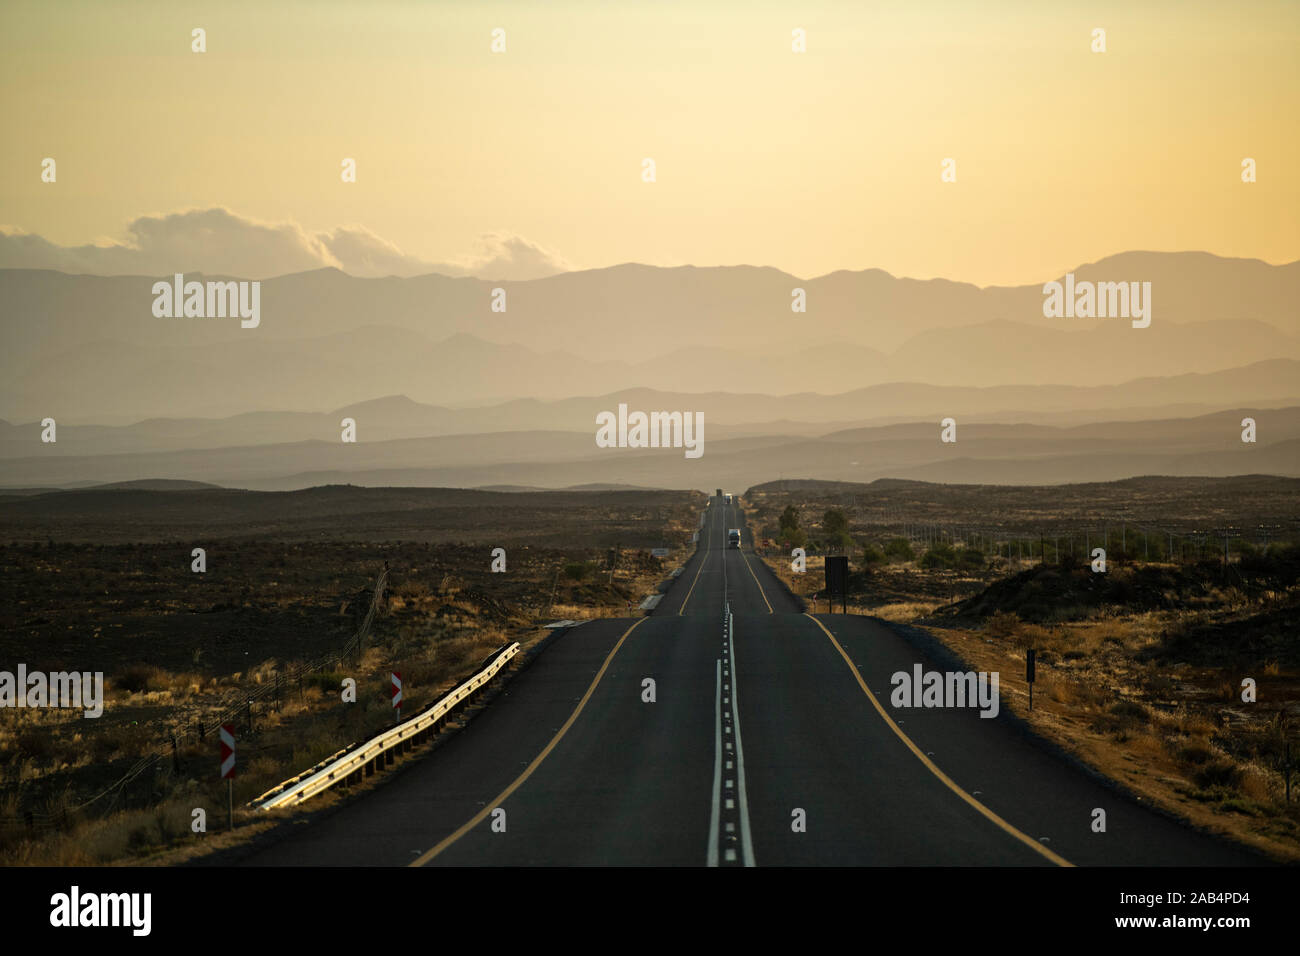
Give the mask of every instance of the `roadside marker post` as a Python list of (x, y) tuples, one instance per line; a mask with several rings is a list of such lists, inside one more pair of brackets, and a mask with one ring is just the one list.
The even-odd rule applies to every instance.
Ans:
[(847, 614), (847, 592), (848, 560), (847, 556), (826, 556), (824, 564), (828, 602), (828, 613), (833, 613), (834, 599), (837, 593), (841, 599), (843, 612)]
[(395, 710), (397, 722), (400, 722), (400, 717), (401, 705), (403, 697), (402, 692), (402, 680), (400, 672), (394, 671), (392, 674), (392, 687), (391, 692), (392, 700), (392, 704)]
[(228, 818), (229, 828), (233, 831), (233, 780), (235, 772), (235, 750), (234, 727), (230, 724), (222, 724), (220, 730), (221, 777), (228, 781)]
[(1036, 652), (1033, 648), (1026, 651), (1026, 677), (1029, 689), (1029, 708), (1032, 712), (1033, 696), (1033, 686), (1035, 679)]

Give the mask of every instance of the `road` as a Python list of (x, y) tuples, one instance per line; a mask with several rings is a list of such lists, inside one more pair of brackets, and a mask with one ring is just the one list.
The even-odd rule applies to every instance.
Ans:
[[(252, 865), (496, 866), (569, 865), (787, 866), (824, 865), (1090, 866), (1105, 865), (1252, 865), (1262, 860), (1242, 849), (1197, 833), (1128, 800), (1032, 743), (1005, 719), (982, 719), (974, 709), (894, 709), (889, 702), (890, 676), (918, 664), (941, 670), (890, 628), (861, 617), (805, 614), (752, 549), (747, 527), (742, 550), (726, 548), (726, 530), (745, 525), (736, 507), (711, 498), (697, 549), (651, 617), (590, 621), (558, 637), (464, 728), (371, 793), (295, 831), (243, 861)], [(1096, 808), (1106, 810), (1106, 832), (1092, 831)]]

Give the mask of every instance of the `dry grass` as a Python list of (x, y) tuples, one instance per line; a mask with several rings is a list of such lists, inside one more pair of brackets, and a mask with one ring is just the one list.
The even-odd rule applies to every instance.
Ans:
[[(1288, 704), (1284, 697), (1272, 707), (1243, 712), (1238, 685), (1213, 673), (1185, 667), (1171, 674), (1140, 660), (1140, 652), (1159, 641), (1165, 628), (1177, 626), (1179, 613), (1108, 618), (1047, 628), (1021, 622), (1012, 615), (992, 614), (982, 629), (934, 628), (930, 632), (978, 669), (1000, 671), (1004, 704), (1043, 734), (1106, 775), (1188, 821), (1239, 840), (1285, 860), (1300, 861), (1300, 802), (1287, 803), (1276, 754), (1280, 751), (1279, 727), (1288, 725)], [(1024, 650), (1035, 647), (1038, 661), (1033, 710), (1029, 712)], [(1225, 724), (1224, 703), (1243, 718)]]
[[(258, 714), (256, 735), (239, 735), (236, 820), (245, 823), (251, 814), (242, 804), (288, 777), (335, 753), (349, 742), (372, 736), (393, 723), (393, 712), (386, 695), (391, 670), (402, 669), (408, 714), (432, 702), (469, 676), (486, 655), (510, 639), (534, 640), (535, 632), (509, 633), (493, 627), (392, 637), (367, 649), (358, 665), (345, 674), (357, 680), (357, 703), (343, 704), (340, 683), (344, 674), (323, 674), (287, 700)], [(225, 789), (200, 770), (213, 756), (193, 743), (181, 752), (182, 772), (167, 774), (162, 799), (152, 806), (95, 817), (74, 813), (60, 820), (58, 810), (73, 803), (70, 797), (48, 802), (44, 809), (62, 823), (57, 831), (32, 836), (9, 833), (0, 847), (0, 865), (90, 865), (146, 858), (169, 847), (189, 847), (191, 852), (208, 837), (191, 831), (194, 809), (205, 809), (209, 831), (225, 825)], [(116, 739), (112, 729), (94, 736), (94, 747), (107, 751), (148, 746), (153, 738), (140, 728), (117, 728), (117, 733), (131, 739)], [(203, 784), (187, 775), (195, 771), (208, 782)], [(254, 668), (253, 681), (268, 672)], [(15, 794), (8, 801), (17, 810)]]
[[(564, 553), (503, 541), (508, 547), (509, 574), (491, 575), (485, 547), (466, 545), (331, 543), (304, 547), (261, 542), (239, 544), (241, 579), (181, 577), (165, 581), (138, 568), (156, 548), (138, 545), (0, 546), (0, 590), (19, 596), (6, 612), (37, 629), (12, 630), (8, 654), (26, 655), (24, 648), (69, 646), (79, 668), (105, 670), (104, 717), (93, 721), (60, 709), (6, 709), (0, 716), (0, 865), (143, 860), (163, 851), (190, 854), (217, 843), (212, 808), (224, 823), (225, 793), (215, 778), (217, 741), (196, 739), (196, 722), (208, 723), (229, 697), (278, 687), (252, 707), (253, 730), (238, 715), (239, 765), (235, 802), (242, 803), (345, 746), (393, 724), (389, 672), (402, 671), (407, 715), (449, 690), (471, 673), (490, 651), (512, 639), (528, 644), (542, 634), (537, 623), (559, 617), (577, 619), (628, 615), (627, 604), (654, 592), (673, 566), (641, 548), (621, 548), (612, 582), (606, 571), (575, 582), (555, 573), (567, 562), (604, 562), (607, 546), (576, 547), (571, 535)], [(681, 560), (696, 513), (690, 495), (649, 495), (645, 514), (592, 517), (591, 533), (676, 542)], [(339, 646), (354, 630), (370, 598), (359, 586), (374, 580), (378, 556), (395, 559), (386, 600), (361, 659), (289, 684), (276, 680), (302, 660)], [(160, 766), (83, 812), (74, 808), (122, 776), (137, 760), (164, 750)], [(192, 834), (188, 814), (198, 806), (209, 809), (208, 834)], [(58, 580), (63, 592), (22, 587), (27, 576)], [(107, 599), (114, 609), (82, 633), (84, 620)], [(30, 668), (67, 669), (61, 656), (44, 662), (27, 656)], [(356, 703), (340, 700), (344, 677), (356, 680)], [(558, 500), (548, 496), (546, 521), (556, 522)], [(180, 734), (176, 768), (166, 743)], [(659, 531), (628, 532), (659, 519)], [(28, 812), (38, 817), (35, 829), (23, 824)]]

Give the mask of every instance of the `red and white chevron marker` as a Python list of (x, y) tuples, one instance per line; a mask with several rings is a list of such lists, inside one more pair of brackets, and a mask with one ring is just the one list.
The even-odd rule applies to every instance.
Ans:
[(235, 750), (234, 727), (230, 724), (222, 724), (219, 731), (221, 763), (221, 776), (228, 781), (228, 821), (230, 829), (233, 830), (233, 780), (235, 773)]
[(235, 765), (235, 745), (233, 724), (222, 724), (220, 730), (221, 778), (233, 778)]
[(399, 719), (402, 700), (402, 681), (400, 672), (394, 671), (392, 674), (392, 704), (396, 712)]

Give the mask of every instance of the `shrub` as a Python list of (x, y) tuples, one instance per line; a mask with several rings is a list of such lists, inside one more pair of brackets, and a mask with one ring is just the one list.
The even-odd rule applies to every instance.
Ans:
[(591, 564), (588, 562), (569, 562), (564, 565), (564, 573), (567, 579), (577, 582), (580, 582), (588, 576), (591, 570)]
[(788, 549), (807, 546), (807, 538), (806, 534), (802, 529), (796, 528), (788, 528), (783, 530), (782, 535), (782, 546)]
[(1192, 775), (1192, 779), (1197, 786), (1206, 789), (1222, 787), (1231, 789), (1235, 789), (1241, 779), (1241, 770), (1229, 761), (1221, 760), (1207, 763)]
[(902, 537), (895, 537), (885, 544), (883, 553), (891, 561), (909, 561), (914, 559), (915, 553), (909, 541)]
[(921, 567), (927, 569), (947, 569), (953, 567), (956, 562), (956, 553), (951, 545), (944, 543), (939, 543), (932, 546), (921, 558)]
[(138, 664), (128, 668), (114, 678), (113, 682), (116, 688), (131, 693), (162, 689), (165, 684), (164, 675), (155, 667), (143, 664)]
[(986, 626), (986, 631), (991, 637), (1003, 639), (1013, 636), (1018, 630), (1021, 624), (1019, 617), (1013, 612), (999, 611), (993, 613), (988, 619)]

